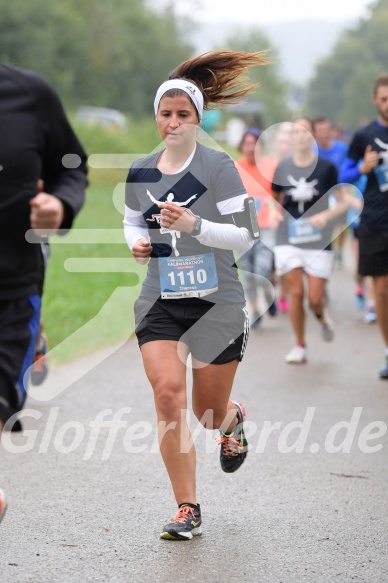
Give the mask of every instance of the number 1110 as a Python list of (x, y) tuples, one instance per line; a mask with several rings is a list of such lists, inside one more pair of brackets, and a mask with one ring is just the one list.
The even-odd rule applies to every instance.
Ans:
[(176, 272), (172, 271), (168, 273), (168, 277), (170, 278), (172, 287), (176, 285), (176, 275), (179, 280), (180, 285), (185, 285), (186, 281), (185, 281), (188, 277), (188, 284), (195, 285), (196, 281), (200, 284), (204, 284), (207, 279), (206, 271), (204, 269), (200, 269), (195, 272), (192, 270), (186, 272), (182, 271)]

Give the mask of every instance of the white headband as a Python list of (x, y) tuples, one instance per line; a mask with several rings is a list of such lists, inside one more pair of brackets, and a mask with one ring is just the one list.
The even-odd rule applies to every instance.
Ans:
[(200, 90), (194, 85), (188, 81), (183, 79), (173, 79), (165, 82), (158, 88), (154, 102), (155, 117), (158, 111), (160, 101), (163, 96), (168, 90), (173, 89), (179, 89), (183, 91), (189, 95), (195, 106), (198, 112), (199, 118), (201, 121), (202, 119), (204, 101), (203, 96)]

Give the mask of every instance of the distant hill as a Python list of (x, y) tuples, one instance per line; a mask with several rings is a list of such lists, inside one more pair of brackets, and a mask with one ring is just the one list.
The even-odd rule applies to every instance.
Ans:
[[(290, 23), (280, 22), (261, 26), (257, 25), (271, 40), (278, 51), (280, 60), (280, 71), (290, 81), (298, 85), (305, 85), (313, 74), (315, 65), (319, 59), (329, 54), (333, 48), (342, 31), (351, 26), (352, 22), (335, 22), (315, 20), (299, 20)], [(218, 47), (223, 47), (227, 39), (250, 28), (224, 21), (218, 23), (204, 24), (199, 26), (198, 30), (192, 36), (197, 51), (205, 51)]]

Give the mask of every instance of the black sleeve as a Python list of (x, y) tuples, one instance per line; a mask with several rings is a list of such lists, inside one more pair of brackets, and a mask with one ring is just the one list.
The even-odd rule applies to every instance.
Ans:
[(141, 169), (132, 166), (129, 171), (126, 182), (125, 191), (125, 205), (129, 208), (135, 211), (140, 211), (141, 209), (140, 205), (135, 189), (135, 184), (142, 181), (141, 173)]
[(364, 156), (367, 145), (365, 141), (365, 138), (361, 132), (357, 131), (354, 136), (350, 144), (349, 149), (347, 154), (347, 158), (350, 158), (358, 163)]
[(43, 133), (42, 176), (45, 192), (55, 196), (63, 202), (65, 207), (65, 217), (61, 229), (70, 229), (75, 217), (82, 207), (85, 199), (85, 190), (88, 184), (87, 177), (87, 156), (84, 150), (69, 123), (60, 100), (54, 90), (41, 77), (35, 76), (35, 82), (37, 105), (39, 116), (40, 129)]
[(337, 186), (338, 184), (338, 171), (334, 164), (330, 163), (330, 164), (327, 175), (327, 190), (329, 190)]

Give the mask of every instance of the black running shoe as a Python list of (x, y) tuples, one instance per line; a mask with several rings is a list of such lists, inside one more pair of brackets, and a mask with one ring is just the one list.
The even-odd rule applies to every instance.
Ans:
[(271, 317), (273, 317), (277, 315), (277, 306), (275, 298), (268, 289), (265, 293), (265, 298), (268, 305), (268, 312)]
[(179, 507), (175, 515), (170, 522), (164, 526), (163, 531), (160, 535), (160, 538), (171, 540), (190, 540), (194, 536), (202, 534), (201, 523), (201, 513), (199, 504), (196, 506), (183, 503)]
[(269, 305), (268, 310), (269, 314), (271, 317), (275, 317), (277, 314), (277, 306), (275, 300)]
[(232, 433), (226, 434), (220, 430), (221, 436), (219, 443), (221, 444), (220, 455), (220, 462), (222, 470), (227, 473), (235, 472), (243, 463), (247, 455), (248, 444), (244, 433), (243, 424), (245, 417), (245, 408), (239, 403), (235, 401), (232, 401), (237, 409), (237, 416), (238, 422)]

